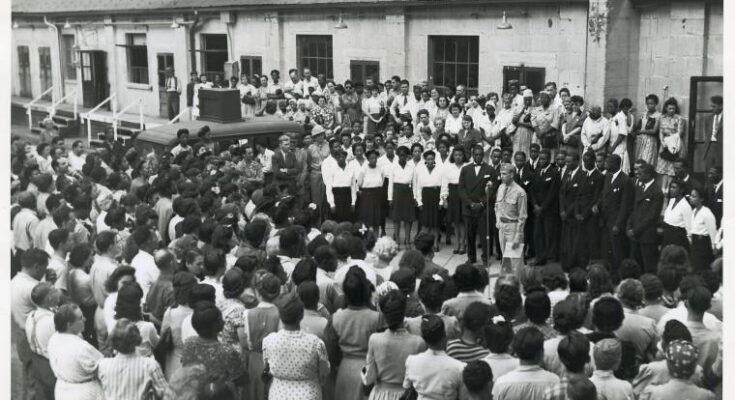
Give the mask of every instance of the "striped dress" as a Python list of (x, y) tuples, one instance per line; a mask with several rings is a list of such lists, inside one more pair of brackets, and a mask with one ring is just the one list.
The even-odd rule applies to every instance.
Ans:
[(453, 358), (462, 362), (467, 363), (471, 361), (481, 360), (490, 354), (489, 350), (481, 345), (474, 343), (468, 343), (462, 340), (462, 338), (451, 340), (447, 343), (447, 354)]
[(123, 400), (137, 400), (142, 398), (147, 384), (151, 382), (153, 388), (158, 395), (162, 396), (168, 388), (168, 384), (158, 363), (152, 357), (142, 357), (136, 354), (125, 354), (119, 353), (113, 358), (106, 358), (99, 361), (97, 373), (103, 388), (105, 398)]

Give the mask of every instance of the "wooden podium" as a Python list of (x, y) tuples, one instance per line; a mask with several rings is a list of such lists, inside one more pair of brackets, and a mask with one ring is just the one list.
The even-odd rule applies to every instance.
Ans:
[(242, 121), (240, 102), (240, 92), (236, 89), (212, 88), (202, 88), (198, 91), (199, 99), (199, 119), (209, 121), (221, 123), (236, 122)]

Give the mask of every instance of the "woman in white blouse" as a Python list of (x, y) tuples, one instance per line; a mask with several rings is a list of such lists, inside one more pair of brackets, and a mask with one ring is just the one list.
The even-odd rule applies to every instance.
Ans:
[(465, 157), (464, 148), (460, 146), (453, 149), (452, 154), (452, 162), (444, 165), (442, 173), (442, 181), (441, 198), (444, 205), (447, 210), (447, 221), (452, 227), (457, 239), (457, 245), (453, 252), (455, 254), (465, 254), (466, 250), (466, 241), (462, 211), (462, 203), (458, 193), (458, 185), (460, 172), (465, 163)]
[(692, 218), (692, 209), (688, 201), (684, 198), (686, 187), (682, 181), (678, 180), (673, 180), (669, 187), (669, 192), (670, 198), (664, 213), (663, 226), (662, 248), (670, 244), (673, 244), (681, 246), (688, 250), (689, 248), (689, 242), (688, 237), (690, 233)]
[(337, 161), (337, 167), (325, 179), (327, 201), (330, 207), (332, 218), (337, 222), (352, 221), (356, 202), (357, 188), (356, 175), (353, 166), (346, 163), (346, 152), (340, 149), (334, 155)]
[(371, 96), (363, 102), (364, 123), (365, 129), (365, 133), (369, 135), (374, 135), (377, 131), (379, 127), (382, 127), (386, 112), (385, 100), (380, 97), (380, 92), (378, 87), (374, 85), (366, 88), (371, 94)]
[(200, 113), (199, 108), (199, 90), (203, 88), (212, 88), (212, 83), (207, 81), (207, 74), (201, 74), (200, 79), (200, 83), (194, 84), (194, 96), (193, 103), (192, 116), (194, 119), (198, 119)]
[(632, 131), (633, 117), (630, 111), (632, 107), (632, 100), (625, 98), (620, 101), (619, 111), (611, 121), (610, 144), (611, 152), (621, 157), (621, 169), (625, 174), (630, 174), (630, 166), (629, 153), (627, 149), (627, 135)]
[(459, 131), (463, 129), (462, 122), (463, 118), (462, 107), (458, 104), (454, 103), (449, 107), (450, 113), (446, 118), (445, 125), (445, 131), (451, 135), (456, 138), (459, 132)]
[(383, 184), (385, 176), (384, 170), (377, 165), (378, 153), (374, 149), (366, 153), (367, 163), (360, 168), (358, 175), (359, 199), (358, 215), (358, 220), (374, 230), (377, 234), (381, 225), (383, 209), (386, 194), (383, 188)]
[(714, 245), (717, 234), (716, 220), (711, 210), (703, 205), (705, 202), (705, 195), (703, 190), (699, 188), (691, 188), (689, 199), (693, 209), (692, 215), (691, 230), (689, 234), (690, 242), (690, 259), (692, 267), (694, 271), (701, 271), (709, 268), (714, 259)]
[(419, 209), (420, 223), (423, 228), (434, 235), (435, 239), (434, 252), (439, 250), (438, 242), (439, 238), (439, 209), (441, 202), (440, 196), (442, 180), (442, 173), (440, 169), (436, 167), (435, 154), (433, 151), (427, 151), (423, 153), (424, 164), (417, 167), (414, 177), (414, 196)]
[(412, 164), (408, 162), (408, 155), (410, 150), (406, 146), (401, 146), (395, 151), (398, 156), (398, 161), (391, 169), (389, 177), (388, 194), (388, 200), (391, 211), (391, 218), (394, 223), (394, 238), (397, 244), (401, 245), (401, 225), (403, 225), (405, 232), (405, 238), (404, 245), (408, 246), (412, 226), (415, 219), (415, 203), (411, 188), (414, 177), (414, 168)]

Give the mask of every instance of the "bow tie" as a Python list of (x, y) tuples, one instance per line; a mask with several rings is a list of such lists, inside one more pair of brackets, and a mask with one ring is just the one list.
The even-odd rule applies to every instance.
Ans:
[(483, 165), (480, 163), (475, 163), (474, 165), (475, 167), (479, 167)]

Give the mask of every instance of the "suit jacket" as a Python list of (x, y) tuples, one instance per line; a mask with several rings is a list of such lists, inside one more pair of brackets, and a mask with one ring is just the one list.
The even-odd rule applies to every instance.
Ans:
[(607, 173), (604, 179), (600, 206), (604, 222), (609, 229), (616, 225), (622, 232), (626, 227), (628, 217), (631, 211), (635, 193), (635, 186), (632, 179), (620, 170), (616, 180), (612, 182), (613, 173)]
[[(300, 172), (299, 164), (295, 155), (292, 151), (287, 152), (284, 159), (284, 155), (280, 149), (277, 149), (272, 156), (272, 170), (276, 181), (285, 182), (295, 182)], [(282, 173), (281, 169), (286, 169), (286, 171)]]
[(560, 213), (565, 212), (568, 219), (574, 219), (577, 209), (578, 197), (578, 193), (586, 177), (585, 171), (583, 171), (580, 166), (573, 178), (571, 175), (572, 171), (567, 169), (565, 176), (563, 177), (559, 193), (559, 197)]
[(722, 145), (723, 137), (723, 127), (724, 113), (722, 113), (717, 127), (715, 136), (717, 141), (713, 142), (711, 141), (713, 128), (714, 115), (707, 120), (705, 133), (706, 135), (706, 142), (704, 158), (706, 167), (717, 166), (722, 168), (723, 164), (723, 149)]
[(592, 211), (593, 207), (599, 204), (602, 192), (604, 181), (604, 176), (599, 170), (594, 169), (588, 177), (587, 171), (582, 171), (583, 178), (577, 194), (576, 210), (575, 213), (580, 214), (586, 219), (594, 215)]
[(534, 178), (531, 184), (530, 192), (529, 196), (533, 205), (541, 207), (541, 216), (549, 216), (558, 215), (559, 203), (560, 176), (558, 170), (553, 166), (549, 166), (545, 172), (540, 169), (534, 174)]
[(457, 145), (461, 146), (465, 149), (465, 154), (471, 157), (472, 151), (472, 147), (477, 144), (483, 144), (483, 136), (481, 132), (474, 128), (468, 130), (462, 129), (458, 132), (457, 139)]
[[(483, 162), (480, 167), (479, 174), (475, 174), (475, 167), (474, 163), (466, 165), (461, 169), (458, 185), (458, 193), (464, 206), (463, 212), (467, 215), (479, 215), (487, 208), (488, 196), (485, 189), (488, 182), (496, 180), (496, 175), (493, 168)], [(484, 206), (482, 210), (478, 211), (471, 210), (470, 205), (473, 203), (482, 203)], [(489, 197), (492, 203), (494, 195), (497, 190), (497, 186), (493, 186)]]
[[(534, 173), (531, 169), (530, 165), (526, 164), (520, 169), (517, 172), (514, 179), (516, 183), (517, 183), (523, 188), (526, 193), (530, 193), (530, 192), (534, 177)], [(530, 195), (529, 198), (530, 201)]]
[(633, 230), (634, 236), (634, 240), (640, 243), (647, 243), (649, 244), (657, 242), (657, 234), (656, 230), (663, 206), (664, 201), (663, 194), (659, 186), (654, 182), (647, 190), (642, 187), (636, 187), (635, 196), (633, 207), (627, 223), (627, 228)]
[(708, 196), (709, 202), (708, 206), (715, 217), (718, 229), (720, 227), (721, 221), (723, 214), (723, 185), (720, 185), (719, 189), (715, 189), (715, 186), (710, 184), (707, 189)]

